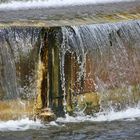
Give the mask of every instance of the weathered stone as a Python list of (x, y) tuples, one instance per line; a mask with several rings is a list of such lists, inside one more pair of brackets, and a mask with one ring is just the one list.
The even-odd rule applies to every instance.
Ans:
[(33, 116), (33, 111), (34, 101), (32, 100), (33, 101), (17, 100), (7, 100), (5, 101), (0, 101), (0, 118), (1, 122), (3, 119), (3, 121), (10, 120), (20, 119), (24, 117), (28, 117), (32, 118)]
[(102, 93), (100, 93), (101, 97), (100, 95), (100, 103), (102, 107), (102, 108), (107, 109), (109, 109), (111, 107), (116, 110), (121, 110), (127, 107), (127, 106), (132, 107), (136, 106), (139, 103), (140, 99), (140, 86), (138, 85), (133, 85), (133, 86), (118, 88), (107, 90), (106, 90)]
[(84, 93), (80, 95), (77, 95), (77, 104), (79, 108), (79, 109), (84, 110), (85, 113), (88, 114), (92, 114), (96, 112), (99, 112), (100, 106), (100, 98), (99, 94), (94, 92), (89, 92), (91, 93)]
[(49, 108), (46, 108), (42, 109), (40, 114), (38, 116), (42, 121), (47, 122), (55, 120), (56, 117), (52, 110)]
[(133, 20), (140, 19), (140, 9), (139, 11), (140, 2), (137, 0), (133, 0), (135, 1), (124, 1), (112, 3), (94, 4), (80, 5), (76, 5), (70, 6), (72, 5), (62, 7), (48, 8), (44, 8), (40, 7), (36, 8), (26, 8), (21, 10), (17, 9), (8, 9), (10, 10), (4, 9), (0, 9), (0, 27), (2, 28), (9, 26), (23, 26), (48, 27), (61, 26), (74, 25), (95, 24), (112, 22), (116, 22), (128, 20)]

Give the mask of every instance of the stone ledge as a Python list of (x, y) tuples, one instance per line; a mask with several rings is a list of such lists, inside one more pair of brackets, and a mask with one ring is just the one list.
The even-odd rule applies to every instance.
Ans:
[(18, 9), (20, 10), (12, 9), (8, 9), (6, 10), (0, 9), (0, 27), (3, 28), (11, 26), (27, 26), (42, 27), (63, 26), (74, 25), (93, 24), (104, 23), (113, 22), (117, 22), (129, 20), (139, 20), (140, 18), (140, 1), (136, 1), (127, 2), (123, 2), (95, 4), (75, 6), (56, 7), (52, 8), (50, 7), (46, 8), (42, 8)]

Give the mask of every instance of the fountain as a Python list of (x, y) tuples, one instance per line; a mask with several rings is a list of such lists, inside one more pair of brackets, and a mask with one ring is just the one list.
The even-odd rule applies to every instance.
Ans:
[[(0, 90), (0, 120), (20, 119), (26, 116), (33, 119), (39, 118), (45, 121), (50, 121), (68, 114), (74, 116), (81, 112), (87, 115), (94, 115), (98, 112), (106, 111), (113, 108), (116, 111), (120, 111), (128, 107), (134, 107), (139, 103), (140, 97), (140, 61), (139, 38), (140, 34), (139, 9), (140, 2), (136, 1), (118, 2), (114, 3), (108, 2), (104, 6), (102, 2), (98, 3), (93, 3), (90, 1), (85, 5), (77, 5), (77, 3), (72, 6), (68, 5), (60, 5), (54, 8), (53, 6), (40, 4), (40, 8), (33, 4), (32, 6), (23, 7), (22, 6), (9, 8), (13, 3), (4, 3), (0, 4)], [(22, 2), (23, 5), (26, 6), (27, 2)], [(76, 8), (78, 8), (79, 12), (77, 12)], [(90, 25), (84, 25), (88, 23)]]

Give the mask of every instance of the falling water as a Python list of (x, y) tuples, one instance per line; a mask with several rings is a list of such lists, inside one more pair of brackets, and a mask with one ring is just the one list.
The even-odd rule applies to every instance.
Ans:
[[(37, 45), (36, 44), (40, 30), (39, 29), (25, 28), (24, 29), (20, 28), (8, 28), (6, 29), (1, 29), (0, 32), (0, 100), (1, 108), (0, 106), (1, 113), (0, 118), (6, 120), (4, 119), (9, 119), (9, 117), (13, 118), (17, 118), (15, 113), (19, 114), (19, 117), (22, 117), (24, 111), (26, 115), (26, 111), (29, 113), (27, 110), (31, 111), (32, 106), (30, 106), (26, 100), (34, 99), (36, 90), (35, 91), (36, 83), (35, 84), (36, 76), (35, 71), (36, 67), (36, 63), (38, 51)], [(20, 112), (21, 108), (23, 112)]]
[[(113, 108), (117, 110), (121, 110), (129, 106), (134, 106), (138, 104), (140, 96), (139, 90), (140, 86), (140, 70), (139, 72), (140, 64), (139, 38), (140, 32), (140, 22), (136, 21), (123, 23), (96, 25), (90, 25), (75, 27), (62, 27), (63, 39), (62, 44), (59, 51), (63, 53), (61, 60), (64, 64), (62, 69), (61, 69), (63, 85), (62, 87), (64, 90), (65, 96), (71, 94), (72, 97), (77, 96), (81, 93), (91, 93), (96, 92), (100, 96), (100, 100), (101, 110)], [(70, 81), (70, 86), (68, 83), (67, 77)], [(66, 92), (66, 88), (70, 89), (70, 92), (68, 89)]]
[(0, 62), (1, 68), (1, 72), (0, 76), (2, 80), (0, 81), (1, 83), (1, 88), (5, 93), (3, 97), (4, 98), (10, 98), (21, 97), (25, 98), (31, 95), (27, 95), (29, 94), (34, 94), (30, 92), (33, 85), (32, 85), (35, 78), (35, 64), (34, 64), (37, 58), (36, 54), (37, 54), (36, 42), (37, 42), (39, 31), (39, 29), (34, 29), (30, 28), (24, 29), (8, 28), (10, 29), (2, 29), (0, 32), (1, 43), (0, 48), (0, 53), (1, 53), (0, 57), (1, 63)]
[[(0, 111), (3, 112), (6, 103), (8, 100), (8, 105), (13, 109), (13, 115), (8, 118), (3, 118), (1, 113), (0, 117), (4, 120), (15, 119), (20, 118), (16, 121), (0, 122), (0, 131), (19, 130), (25, 130), (35, 128), (45, 127), (38, 121), (36, 123), (26, 118), (27, 116), (30, 117), (30, 110), (32, 113), (34, 106), (35, 99), (39, 93), (40, 102), (44, 96), (44, 101), (38, 106), (41, 108), (50, 107), (60, 117), (63, 109), (66, 114), (65, 118), (58, 118), (53, 124), (65, 122), (77, 122), (90, 121), (94, 122), (109, 121), (113, 121), (119, 119), (139, 118), (140, 116), (139, 112), (140, 88), (140, 51), (139, 47), (140, 25), (140, 21), (131, 21), (129, 22), (125, 22), (106, 24), (89, 25), (60, 27), (56, 27), (48, 29), (42, 28), (43, 29), (35, 28), (18, 28), (14, 27), (0, 30), (0, 91), (1, 104)], [(21, 113), (19, 117), (16, 118), (14, 112), (18, 113), (20, 109), (26, 113)], [(12, 125), (13, 127), (6, 128), (5, 126)], [(30, 106), (31, 100), (32, 99), (33, 105)], [(18, 98), (18, 103), (14, 100)], [(26, 108), (30, 108), (27, 112)], [(17, 106), (17, 111), (14, 107)], [(131, 115), (130, 112), (134, 112)]]
[[(58, 70), (61, 74), (60, 78), (61, 82), (62, 91), (64, 96), (64, 100), (63, 104), (66, 111), (67, 104), (72, 107), (79, 99), (82, 100), (86, 97), (86, 93), (91, 94), (96, 94), (100, 99), (100, 110), (102, 111), (106, 109), (112, 108), (119, 110), (123, 109), (129, 106), (134, 106), (138, 104), (139, 100), (139, 84), (140, 80), (139, 65), (140, 58), (139, 57), (139, 31), (140, 25), (139, 21), (134, 21), (130, 22), (125, 22), (114, 24), (93, 25), (89, 25), (76, 27), (75, 26), (69, 27), (63, 27), (56, 30), (55, 40), (59, 49), (59, 56), (60, 66)], [(25, 99), (36, 96), (36, 77), (38, 61), (39, 47), (38, 40), (41, 29), (30, 28), (22, 29), (10, 28), (8, 29), (1, 29), (1, 52), (0, 58), (1, 71), (0, 76), (2, 80), (0, 82), (1, 99), (13, 99), (18, 98)], [(49, 96), (54, 93), (50, 89), (50, 93), (46, 96)], [(46, 39), (50, 40), (48, 35)], [(84, 108), (86, 107), (87, 103), (85, 103)], [(45, 40), (41, 40), (42, 42)]]

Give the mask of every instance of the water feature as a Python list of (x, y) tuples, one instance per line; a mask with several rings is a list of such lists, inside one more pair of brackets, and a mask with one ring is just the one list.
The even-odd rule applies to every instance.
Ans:
[[(97, 140), (99, 139), (103, 139), (107, 140), (112, 139), (118, 140), (116, 139), (126, 139), (131, 140), (135, 139), (138, 140), (140, 136), (139, 132), (140, 128), (139, 129), (140, 122), (139, 118), (140, 114), (139, 115), (140, 109), (136, 109), (132, 108), (134, 109), (129, 109), (126, 111), (118, 113), (111, 113), (106, 116), (107, 115), (100, 115), (100, 116), (96, 118), (86, 117), (79, 117), (77, 118), (67, 117), (67, 119), (62, 118), (59, 119), (55, 122), (50, 122), (50, 123), (46, 125), (42, 124), (38, 121), (34, 122), (28, 119), (24, 119), (17, 121), (0, 122), (0, 137), (1, 139), (12, 140), (19, 140), (17, 139), (25, 140), (25, 139), (29, 140), (34, 139), (39, 140), (50, 139), (57, 140), (55, 139), (61, 140), (65, 140), (69, 138), (76, 140), (93, 139)], [(124, 120), (124, 116), (126, 117)], [(119, 117), (120, 120), (118, 120)], [(117, 120), (116, 119), (117, 116)]]
[[(4, 139), (8, 140), (15, 139), (37, 139), (41, 140), (46, 139), (101, 139), (139, 139), (140, 135), (139, 131), (140, 117), (140, 50), (139, 46), (140, 42), (139, 38), (140, 34), (140, 20), (133, 20), (114, 23), (98, 24), (72, 26), (46, 27), (7, 27), (0, 29), (0, 139)], [(5, 5), (9, 7), (15, 3), (19, 3), (19, 7), (24, 9), (28, 2), (22, 2), (23, 8), (20, 2), (7, 1), (9, 4), (0, 4), (0, 9), (3, 9)], [(40, 120), (54, 115), (50, 120), (55, 118), (55, 120), (45, 123)], [(56, 1), (48, 1), (48, 8), (54, 2), (58, 2)], [(38, 8), (47, 1), (38, 1), (40, 4)], [(36, 8), (36, 1), (32, 1), (32, 6)], [(65, 0), (60, 2), (61, 6), (66, 4)], [(97, 3), (89, 0), (87, 3)], [(72, 4), (75, 5), (79, 4), (79, 1)], [(70, 0), (67, 4), (71, 5)], [(98, 0), (98, 3), (103, 2)]]
[[(11, 117), (12, 115), (14, 119), (16, 117), (16, 113), (19, 114), (23, 114), (19, 112), (21, 108), (24, 112), (28, 112), (26, 108), (25, 107), (27, 104), (28, 108), (31, 112), (31, 108), (32, 108), (24, 99), (29, 99), (33, 100), (35, 95), (35, 89), (34, 91), (35, 86), (35, 82), (34, 82), (36, 78), (35, 71), (35, 65), (38, 55), (37, 57), (37, 52), (36, 41), (39, 33), (39, 29), (25, 28), (24, 29), (20, 28), (21, 29), (13, 28), (6, 28), (8, 29), (4, 29), (0, 30), (0, 69), (1, 67), (0, 76), (0, 96), (1, 102), (0, 100), (1, 108), (0, 106), (1, 110), (0, 119), (1, 117), (6, 119), (4, 114), (14, 114), (9, 116)], [(23, 99), (24, 100), (22, 102), (21, 99)], [(18, 106), (15, 108), (16, 104)]]
[[(13, 139), (25, 139), (25, 137), (31, 140), (30, 134), (34, 137), (42, 139), (49, 137), (55, 139), (56, 135), (52, 136), (51, 132), (58, 129), (60, 139), (66, 139), (67, 136), (76, 139), (74, 135), (78, 135), (77, 139), (82, 139), (86, 137), (96, 138), (99, 137), (98, 133), (100, 133), (101, 139), (111, 137), (114, 135), (114, 131), (119, 130), (118, 135), (129, 137), (129, 133), (130, 129), (123, 131), (127, 124), (135, 130), (132, 134), (137, 133), (137, 135), (131, 138), (137, 138), (139, 128), (138, 126), (140, 114), (139, 107), (139, 100), (140, 96), (139, 91), (140, 86), (139, 83), (140, 77), (139, 68), (140, 54), (139, 47), (140, 21), (131, 21), (129, 22), (123, 22), (112, 24), (108, 24), (61, 27), (48, 29), (42, 28), (11, 28), (1, 29), (1, 81), (0, 85), (1, 89), (1, 120), (10, 120), (8, 121), (1, 121), (0, 126), (1, 134), (1, 138), (9, 139), (11, 133)], [(32, 120), (33, 112), (35, 106), (42, 108), (51, 107), (58, 116), (64, 115), (63, 112), (68, 112), (64, 118), (59, 117), (55, 122), (51, 122), (45, 125), (37, 119), (36, 123)], [(100, 129), (94, 136), (87, 128), (98, 130)], [(104, 129), (101, 129), (101, 127), (107, 127), (108, 133), (104, 136)], [(63, 129), (67, 129), (67, 133), (65, 136)], [(24, 135), (19, 134), (24, 130)], [(45, 81), (47, 75), (49, 80)], [(109, 128), (105, 125), (109, 123)], [(44, 133), (41, 138), (40, 133)], [(82, 123), (84, 127), (80, 128)], [(37, 105), (33, 104), (37, 101)], [(113, 127), (113, 131), (109, 130)], [(39, 95), (36, 101), (37, 94)], [(44, 89), (48, 87), (49, 90)], [(44, 84), (41, 84), (43, 80)]]
[[(137, 104), (139, 101), (139, 82), (140, 78), (139, 67), (139, 21), (132, 22), (113, 24), (93, 25), (74, 27), (70, 27), (62, 28), (64, 39), (61, 46), (65, 49), (61, 49), (63, 54), (61, 58), (66, 60), (60, 60), (65, 62), (64, 66), (63, 66), (65, 70), (62, 71), (67, 77), (70, 81), (62, 80), (66, 86), (71, 91), (66, 91), (73, 95), (83, 93), (97, 92), (101, 99), (100, 103), (103, 108), (111, 106), (122, 109), (124, 106)], [(117, 106), (120, 104), (120, 107)]]

